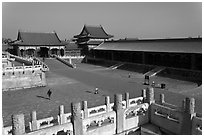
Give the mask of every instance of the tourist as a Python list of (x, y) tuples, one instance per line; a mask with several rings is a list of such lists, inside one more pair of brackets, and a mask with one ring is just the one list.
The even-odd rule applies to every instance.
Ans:
[(131, 76), (130, 72), (128, 75), (128, 78), (132, 77)]
[(96, 86), (94, 94), (98, 94), (98, 88)]

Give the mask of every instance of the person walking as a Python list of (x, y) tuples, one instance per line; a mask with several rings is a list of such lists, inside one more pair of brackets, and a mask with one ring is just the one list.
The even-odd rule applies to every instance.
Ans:
[(49, 89), (47, 93), (47, 94), (49, 98), (49, 100), (50, 100), (52, 92), (50, 89)]

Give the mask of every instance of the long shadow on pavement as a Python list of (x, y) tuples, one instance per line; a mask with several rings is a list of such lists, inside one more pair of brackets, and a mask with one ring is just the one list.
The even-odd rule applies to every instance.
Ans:
[(46, 99), (51, 100), (49, 98), (37, 95), (36, 97)]

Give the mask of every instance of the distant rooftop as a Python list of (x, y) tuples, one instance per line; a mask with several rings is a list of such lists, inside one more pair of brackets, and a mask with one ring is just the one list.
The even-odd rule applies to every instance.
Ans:
[(92, 38), (107, 39), (113, 37), (112, 35), (107, 34), (101, 25), (99, 26), (94, 26), (84, 25), (84, 26), (80, 34), (73, 37), (77, 38), (81, 38), (86, 37)]
[(78, 45), (73, 42), (69, 42), (66, 46), (65, 44), (65, 49), (67, 50), (80, 49), (79, 47), (78, 49)]
[(14, 45), (28, 45), (32, 46), (37, 45), (63, 45), (67, 44), (65, 42), (60, 40), (57, 35), (56, 32), (47, 33), (47, 32), (42, 33), (38, 32), (20, 32), (19, 30), (18, 34), (17, 39), (13, 44)]
[(97, 50), (106, 50), (125, 51), (136, 51), (155, 52), (164, 52), (183, 53), (202, 53), (202, 38), (173, 38), (169, 39), (144, 39), (140, 40), (140, 39), (129, 40), (125, 39), (121, 40), (117, 40), (107, 41), (94, 49)]

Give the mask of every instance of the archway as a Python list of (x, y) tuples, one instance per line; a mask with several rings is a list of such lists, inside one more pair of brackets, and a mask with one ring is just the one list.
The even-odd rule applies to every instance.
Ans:
[(52, 48), (51, 50), (51, 54), (58, 55), (58, 49), (56, 48)]
[(22, 56), (23, 58), (24, 54), (24, 50), (22, 48), (20, 51), (20, 56)]
[(63, 56), (64, 56), (64, 49), (60, 49), (60, 55)]
[(27, 49), (26, 52), (27, 55), (32, 57), (33, 55), (34, 57), (35, 49)]
[(46, 47), (40, 47), (40, 57), (48, 57), (48, 53), (49, 49)]

